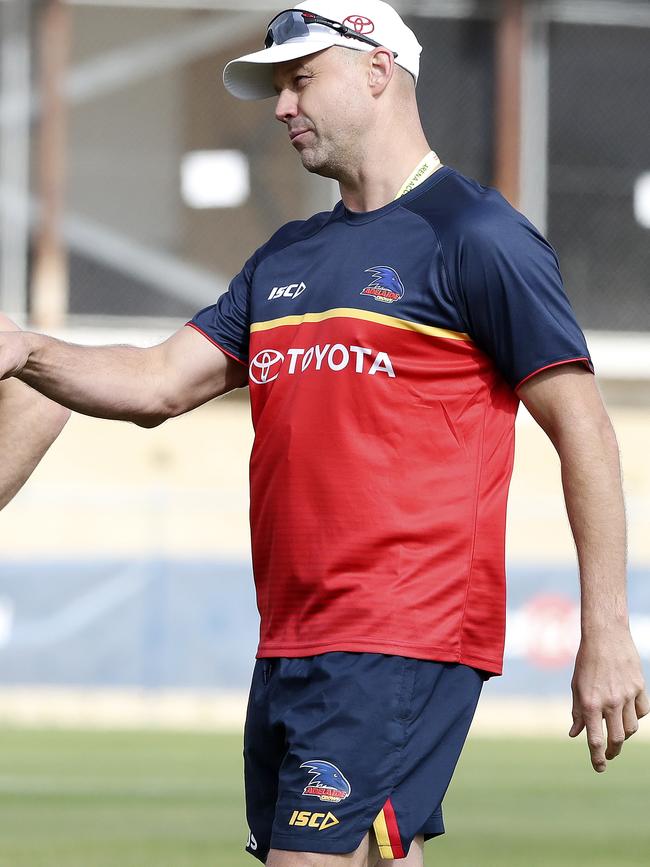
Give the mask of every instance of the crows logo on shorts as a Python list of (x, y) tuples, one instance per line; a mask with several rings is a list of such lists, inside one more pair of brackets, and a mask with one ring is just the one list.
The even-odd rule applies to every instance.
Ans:
[(388, 266), (377, 266), (365, 271), (373, 276), (373, 281), (360, 293), (363, 295), (368, 295), (373, 297), (377, 301), (385, 303), (392, 303), (400, 300), (404, 297), (405, 289), (400, 277), (398, 273), (392, 268)]
[(330, 762), (322, 760), (315, 760), (302, 763), (300, 767), (306, 769), (311, 777), (309, 784), (304, 789), (302, 795), (316, 797), (325, 802), (339, 803), (351, 794), (351, 785), (339, 769)]

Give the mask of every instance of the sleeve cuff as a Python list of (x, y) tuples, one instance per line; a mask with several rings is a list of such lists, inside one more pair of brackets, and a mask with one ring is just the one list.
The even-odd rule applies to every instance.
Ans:
[(186, 323), (186, 326), (192, 328), (204, 337), (220, 350), (227, 356), (247, 368), (249, 363), (226, 349), (198, 326), (193, 322), (191, 321)]
[(532, 372), (525, 377), (515, 386), (514, 390), (517, 391), (521, 386), (540, 373), (547, 370), (563, 365), (573, 363), (581, 363), (588, 368), (591, 373), (594, 373), (594, 369), (593, 364), (590, 358), (586, 356), (576, 357), (553, 362), (543, 366)]

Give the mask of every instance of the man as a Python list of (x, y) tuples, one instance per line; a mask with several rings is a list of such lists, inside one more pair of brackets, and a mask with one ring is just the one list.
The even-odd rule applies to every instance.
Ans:
[[(25, 483), (52, 443), (60, 433), (70, 414), (69, 410), (59, 406), (22, 383), (15, 380), (0, 383), (0, 451), (2, 458), (0, 465), (0, 509), (4, 508)], [(17, 325), (0, 313), (0, 331), (17, 330)]]
[(582, 594), (582, 641), (575, 668), (572, 736), (586, 728), (593, 767), (602, 772), (649, 709), (640, 663), (628, 628), (625, 588), (625, 529), (617, 445), (592, 375), (589, 353), (564, 293), (553, 249), (498, 194), (441, 165), (422, 133), (415, 95), (421, 47), (394, 10), (378, 0), (308, 0), (270, 22), (265, 50), (230, 63), (223, 74), (227, 88), (239, 98), (276, 97), (276, 113), (307, 170), (339, 180), (342, 200), (331, 213), (282, 227), (247, 263), (224, 296), (160, 346), (145, 350), (125, 347), (80, 348), (35, 335), (7, 335), (0, 343), (0, 373), (17, 377), (79, 412), (153, 426), (248, 382), (256, 435), (251, 462), (251, 525), (261, 636), (244, 737), (249, 852), (271, 867), (373, 867), (377, 864), (423, 865), (422, 840), (444, 832), (441, 804), (469, 727), (485, 676), (501, 673), (504, 632), (504, 536), (506, 495), (512, 467), (514, 418), (520, 398), (548, 434), (560, 455), (568, 511), (579, 554)]

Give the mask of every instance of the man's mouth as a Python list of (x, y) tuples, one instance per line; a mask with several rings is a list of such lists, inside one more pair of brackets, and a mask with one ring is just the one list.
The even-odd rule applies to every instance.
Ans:
[(294, 143), (307, 133), (312, 131), (308, 129), (296, 129), (298, 130), (293, 130), (289, 132), (290, 138), (292, 143)]

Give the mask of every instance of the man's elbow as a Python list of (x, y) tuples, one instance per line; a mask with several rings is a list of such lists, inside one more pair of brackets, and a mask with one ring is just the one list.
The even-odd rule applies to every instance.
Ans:
[(127, 420), (144, 429), (153, 429), (160, 426), (172, 416), (152, 414), (144, 416), (141, 415), (127, 419)]
[(158, 427), (168, 420), (179, 416), (186, 412), (189, 408), (182, 402), (170, 395), (160, 395), (157, 400), (145, 409), (131, 415), (126, 420), (130, 421), (142, 428), (151, 429)]

